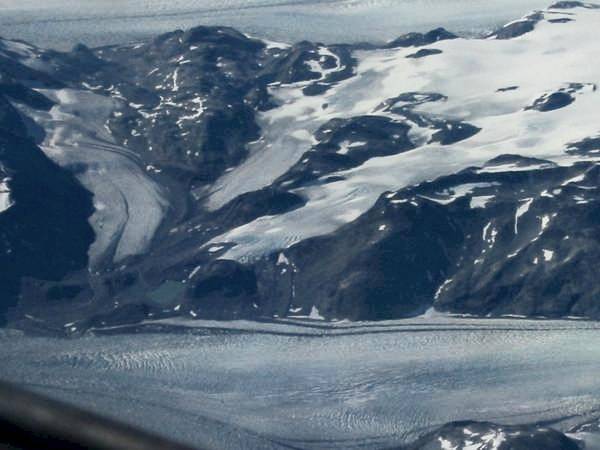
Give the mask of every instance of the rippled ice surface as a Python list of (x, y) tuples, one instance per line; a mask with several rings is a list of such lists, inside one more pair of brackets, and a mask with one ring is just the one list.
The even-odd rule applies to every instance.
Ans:
[(0, 4), (0, 33), (5, 37), (19, 38), (41, 45), (64, 49), (80, 41), (92, 46), (133, 41), (163, 32), (199, 25), (229, 25), (259, 36), (283, 41), (318, 40), (327, 42), (386, 41), (408, 31), (420, 31), (442, 26), (461, 33), (480, 33), (519, 17), (535, 8), (547, 7), (553, 0), (290, 0), (119, 0), (117, 8), (114, 0), (2, 0)]
[(436, 425), (459, 419), (491, 420), (509, 424), (558, 419), (576, 414), (589, 419), (600, 405), (600, 323), (565, 321), (479, 320), (438, 318), (374, 324), (348, 324), (333, 326), (201, 322), (187, 331), (86, 337), (67, 340), (26, 337), (8, 330), (0, 334), (0, 377), (102, 412), (183, 441), (222, 448), (278, 448), (280, 444), (291, 444), (301, 448), (379, 448), (409, 441)]

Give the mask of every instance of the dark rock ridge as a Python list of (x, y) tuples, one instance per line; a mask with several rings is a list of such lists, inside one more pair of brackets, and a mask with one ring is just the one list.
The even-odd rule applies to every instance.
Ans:
[[(377, 49), (386, 55), (398, 52), (424, 61), (401, 60), (419, 66), (448, 57), (430, 45), (457, 37), (443, 29), (405, 35), (382, 47), (337, 45), (303, 42), (292, 45), (267, 44), (226, 27), (200, 27), (172, 32), (138, 44), (90, 49), (81, 45), (66, 53), (32, 47), (22, 42), (0, 40), (0, 196), (8, 188), (11, 202), (0, 214), (0, 262), (5, 269), (0, 276), (0, 319), (14, 326), (75, 333), (88, 329), (174, 316), (215, 319), (294, 317), (364, 320), (379, 320), (416, 316), (433, 307), (439, 311), (487, 316), (576, 317), (600, 318), (599, 293), (594, 271), (600, 252), (598, 236), (599, 167), (588, 159), (600, 152), (599, 137), (593, 136), (567, 144), (564, 155), (588, 160), (567, 167), (542, 159), (509, 154), (480, 160), (477, 166), (382, 194), (368, 210), (331, 233), (302, 240), (290, 233), (288, 247), (233, 261), (225, 256), (235, 242), (216, 242), (217, 237), (259, 220), (268, 221), (306, 206), (311, 199), (306, 192), (332, 189), (352, 171), (380, 157), (410, 157), (434, 143), (440, 155), (480, 134), (480, 122), (459, 120), (457, 115), (433, 113), (453, 101), (442, 92), (398, 90), (365, 113), (333, 115), (325, 100), (345, 82), (365, 82), (357, 74), (357, 52)], [(266, 139), (260, 116), (287, 101), (272, 94), (273, 87), (294, 88), (303, 100), (314, 102), (326, 118), (306, 132), (312, 140), (297, 158), (262, 187), (239, 194), (210, 209), (206, 200), (218, 189), (220, 178), (252, 160), (254, 145)], [(143, 203), (149, 197), (161, 205), (159, 222), (143, 249), (116, 259), (117, 242), (103, 232), (113, 225), (120, 236), (134, 213), (128, 207)], [(541, 88), (535, 101), (517, 107), (530, 116), (569, 107), (583, 93), (597, 88), (588, 82)], [(114, 194), (124, 198), (122, 216), (97, 215), (114, 207), (99, 202), (104, 189), (116, 184), (122, 160), (130, 166), (133, 183)], [(497, 39), (511, 39), (534, 30), (545, 14), (538, 12), (493, 34)], [(506, 79), (504, 87), (492, 86), (490, 94), (505, 98), (522, 93)], [(83, 116), (74, 100), (98, 105), (93, 116)], [(62, 152), (78, 155), (111, 155), (107, 160), (68, 159)], [(106, 240), (106, 254), (92, 260), (94, 244)], [(591, 7), (574, 2), (559, 2), (554, 8)], [(131, 193), (137, 185), (150, 186), (141, 194)], [(141, 222), (148, 222), (154, 212), (149, 207)]]
[(594, 84), (571, 83), (564, 87), (559, 89), (558, 91), (543, 95), (534, 101), (534, 104), (525, 108), (529, 110), (536, 110), (542, 112), (547, 112), (566, 107), (575, 101), (575, 95), (587, 86), (591, 88), (592, 92), (596, 90), (596, 85)]
[(441, 50), (437, 49), (421, 49), (416, 52), (408, 55), (407, 54), (406, 58), (412, 58), (417, 59), (433, 55), (435, 55), (443, 53)]
[(274, 183), (289, 190), (320, 180), (329, 173), (359, 166), (370, 158), (401, 153), (416, 148), (408, 136), (410, 128), (405, 123), (380, 116), (360, 116), (347, 119), (333, 119), (322, 126), (315, 134), (315, 138), (318, 142), (311, 150), (304, 154), (302, 158)]
[(544, 16), (541, 12), (536, 12), (520, 20), (511, 23), (503, 27), (489, 36), (498, 39), (503, 40), (516, 38), (533, 31), (537, 23), (543, 20)]
[(457, 39), (456, 35), (442, 28), (438, 28), (425, 33), (409, 33), (394, 40), (386, 44), (385, 48), (412, 47), (416, 47), (430, 45), (439, 41), (453, 39)]
[(581, 442), (571, 438), (560, 432), (546, 427), (533, 425), (515, 426), (501, 426), (496, 424), (485, 422), (464, 421), (450, 423), (423, 437), (413, 444), (405, 448), (405, 450), (445, 450), (449, 449), (462, 450), (470, 449), (485, 450), (579, 450), (584, 448)]
[[(31, 311), (42, 309), (47, 314), (54, 300), (71, 298), (77, 293), (66, 285), (59, 284), (68, 274), (87, 269), (88, 260), (87, 251), (94, 238), (94, 234), (88, 222), (93, 210), (91, 194), (82, 187), (72, 175), (49, 160), (44, 154), (26, 135), (26, 127), (20, 120), (17, 112), (0, 96), (0, 169), (11, 177), (8, 183), (15, 204), (0, 214), (0, 263), (3, 268), (0, 272), (0, 323), (4, 323), (8, 311), (16, 306), (18, 300), (31, 305)], [(39, 283), (47, 284), (49, 293), (47, 301), (28, 297), (28, 290)]]

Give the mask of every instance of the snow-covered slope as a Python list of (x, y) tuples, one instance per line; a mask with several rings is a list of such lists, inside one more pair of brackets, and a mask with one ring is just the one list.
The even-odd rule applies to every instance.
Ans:
[[(305, 97), (302, 92), (303, 84), (272, 86), (271, 91), (281, 106), (261, 115), (264, 140), (254, 148), (252, 157), (217, 182), (219, 189), (210, 199), (210, 205), (215, 208), (245, 192), (255, 190), (270, 184), (300, 160), (315, 142), (314, 133), (331, 119), (375, 115), (410, 124), (415, 150), (395, 155), (373, 158), (356, 168), (327, 173), (321, 180), (338, 174), (343, 180), (301, 188), (297, 191), (309, 200), (304, 207), (275, 218), (265, 217), (215, 238), (215, 242), (233, 242), (238, 244), (223, 257), (238, 259), (257, 256), (285, 247), (312, 236), (333, 232), (341, 225), (355, 219), (371, 207), (383, 192), (396, 190), (457, 172), (471, 166), (478, 166), (502, 154), (515, 154), (552, 161), (560, 165), (571, 165), (577, 161), (597, 159), (597, 155), (575, 155), (564, 152), (569, 145), (600, 133), (597, 112), (600, 98), (596, 90), (600, 77), (600, 66), (589, 59), (598, 45), (595, 37), (600, 15), (596, 9), (581, 8), (564, 10), (550, 8), (535, 26), (535, 31), (513, 39), (457, 39), (441, 41), (426, 47), (442, 53), (420, 58), (408, 58), (415, 48), (356, 51), (357, 64), (355, 76), (343, 81), (322, 95)], [(439, 124), (411, 122), (411, 113), (448, 123), (451, 131), (452, 121), (466, 122), (481, 129), (475, 136), (448, 146), (430, 139)], [(553, 111), (543, 112), (531, 107), (537, 101), (559, 91), (574, 100), (572, 104)], [(394, 102), (390, 100), (405, 92), (442, 94), (444, 99), (437, 101)]]
[[(560, 2), (510, 23), (485, 38), (462, 39), (443, 29), (404, 35), (384, 45), (327, 45), (305, 41), (291, 45), (260, 41), (225, 27), (200, 27), (160, 35), (149, 42), (92, 49), (80, 45), (66, 53), (40, 49), (21, 42), (0, 40), (0, 130), (5, 139), (0, 155), (0, 218), (11, 231), (0, 240), (1, 263), (11, 267), (1, 311), (16, 323), (71, 330), (174, 316), (226, 319), (236, 318), (387, 319), (419, 315), (430, 309), (463, 314), (600, 318), (599, 292), (593, 267), (600, 261), (599, 223), (596, 205), (600, 198), (600, 129), (598, 122), (600, 65), (594, 58), (600, 9), (590, 3)], [(28, 170), (54, 181), (52, 204), (60, 212), (68, 205), (56, 203), (74, 193), (81, 212), (53, 216), (55, 237), (52, 251), (16, 225), (23, 218), (40, 226), (45, 222), (33, 189), (17, 189), (25, 171), (13, 144), (18, 137), (41, 160)], [(14, 263), (16, 248), (34, 249), (54, 274)], [(76, 231), (71, 242), (57, 226), (68, 221)], [(88, 198), (72, 186), (75, 179), (89, 192)], [(54, 248), (68, 248), (73, 252), (64, 257)]]

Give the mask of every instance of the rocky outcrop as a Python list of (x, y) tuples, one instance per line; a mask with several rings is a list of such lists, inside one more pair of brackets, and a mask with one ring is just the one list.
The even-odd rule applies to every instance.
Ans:
[(431, 433), (406, 448), (406, 450), (464, 450), (468, 449), (477, 450), (578, 450), (584, 447), (581, 443), (556, 430), (540, 426), (502, 426), (485, 422), (464, 421), (450, 423)]

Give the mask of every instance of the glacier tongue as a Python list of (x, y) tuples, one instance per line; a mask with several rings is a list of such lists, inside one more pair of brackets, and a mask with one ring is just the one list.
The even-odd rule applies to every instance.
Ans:
[(105, 122), (114, 109), (115, 100), (86, 91), (70, 89), (39, 90), (57, 104), (48, 112), (32, 110), (26, 111), (47, 133), (41, 147), (47, 156), (63, 167), (75, 169), (82, 184), (94, 194), (95, 212), (90, 220), (96, 234), (96, 239), (89, 251), (91, 266), (94, 267), (106, 258), (117, 262), (127, 257), (141, 253), (148, 247), (166, 211), (167, 202), (161, 188), (144, 173), (139, 164), (137, 155), (124, 147), (117, 145), (105, 127)]
[[(447, 146), (430, 141), (411, 151), (395, 155), (373, 158), (358, 167), (336, 173), (338, 181), (302, 188), (297, 191), (309, 200), (304, 207), (276, 217), (263, 217), (215, 238), (212, 242), (230, 242), (238, 244), (221, 257), (244, 261), (310, 237), (329, 233), (364, 213), (384, 191), (399, 189), (459, 171), (470, 166), (481, 165), (500, 154), (515, 154), (548, 160), (560, 165), (568, 165), (594, 157), (569, 155), (565, 151), (569, 144), (599, 134), (597, 112), (600, 101), (596, 86), (600, 78), (600, 63), (589, 58), (596, 48), (596, 31), (600, 21), (600, 10), (593, 8), (573, 8), (568, 10), (550, 9), (542, 11), (543, 19), (536, 23), (533, 31), (511, 39), (456, 39), (437, 42), (426, 48), (438, 51), (425, 57), (406, 58), (416, 52), (414, 48), (356, 51), (353, 56), (359, 60), (356, 74), (320, 95), (307, 96), (302, 93), (303, 84), (273, 86), (272, 91), (282, 105), (261, 115), (264, 139), (252, 145), (252, 155), (246, 162), (223, 177), (209, 201), (209, 206), (217, 207), (240, 194), (266, 186), (297, 162), (314, 144), (314, 132), (332, 118), (344, 118), (362, 115), (385, 115), (398, 120), (403, 119), (377, 107), (383, 102), (407, 92), (434, 92), (446, 96), (445, 100), (415, 105), (414, 111), (444, 120), (466, 121), (482, 130), (473, 137)], [(413, 135), (427, 135), (430, 127), (413, 124)]]

